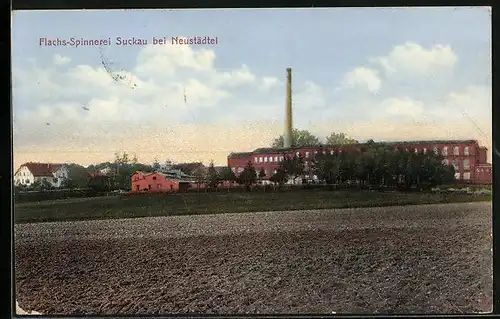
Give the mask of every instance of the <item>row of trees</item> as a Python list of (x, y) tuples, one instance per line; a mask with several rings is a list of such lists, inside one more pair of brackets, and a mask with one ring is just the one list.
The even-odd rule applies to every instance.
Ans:
[[(349, 137), (343, 133), (337, 133), (333, 132), (323, 140), (323, 143), (320, 138), (314, 135), (310, 132), (306, 130), (293, 129), (292, 134), (292, 146), (309, 146), (332, 145), (340, 145), (353, 144), (358, 143), (358, 141)], [(276, 148), (284, 146), (284, 137), (285, 136), (281, 135), (272, 142), (271, 147), (276, 147)]]
[[(361, 186), (369, 186), (386, 187), (407, 189), (416, 188), (421, 190), (430, 188), (439, 185), (453, 183), (455, 171), (453, 166), (443, 165), (443, 156), (431, 152), (425, 153), (412, 150), (405, 151), (401, 150), (396, 151), (384, 145), (373, 145), (362, 151), (336, 152), (332, 153), (319, 151), (312, 161), (307, 161), (301, 156), (285, 156), (276, 172), (268, 179), (272, 182), (281, 185), (290, 180), (294, 181), (298, 178), (316, 176), (318, 180), (322, 181), (327, 184), (353, 184)], [(249, 161), (243, 172), (238, 176), (238, 180), (245, 185), (252, 185), (261, 174), (256, 174), (256, 170)]]

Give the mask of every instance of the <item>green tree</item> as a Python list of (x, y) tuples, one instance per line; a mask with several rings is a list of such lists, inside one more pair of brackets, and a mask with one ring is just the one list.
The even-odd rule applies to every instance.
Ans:
[(155, 158), (153, 163), (152, 166), (153, 171), (155, 171), (159, 170), (161, 166), (157, 158)]
[(232, 170), (228, 167), (223, 167), (220, 172), (220, 178), (222, 181), (235, 182), (236, 180), (236, 176)]
[[(292, 146), (317, 146), (321, 144), (319, 139), (311, 133), (309, 131), (305, 130), (293, 129), (292, 134)], [(284, 146), (284, 137), (285, 136), (281, 135), (272, 142), (272, 147), (279, 148)]]
[(65, 188), (86, 188), (90, 177), (88, 169), (78, 164), (72, 163), (67, 165), (68, 173), (68, 179), (63, 180), (62, 187)]
[(91, 177), (88, 182), (88, 187), (94, 191), (97, 192), (107, 192), (111, 190), (110, 183), (110, 178), (107, 176), (100, 175), (96, 175)]
[(330, 154), (324, 154), (321, 152), (315, 156), (312, 163), (313, 167), (312, 169), (314, 173), (318, 178), (320, 180), (324, 181), (328, 184), (332, 184), (338, 181), (339, 177), (340, 169), (340, 158), (338, 153)]
[(257, 179), (257, 174), (255, 169), (251, 161), (248, 161), (247, 165), (246, 166), (243, 171), (239, 174), (237, 178), (237, 182), (242, 185), (244, 185), (247, 190), (250, 190), (251, 185), (255, 184), (255, 183)]
[(206, 169), (202, 166), (198, 166), (193, 172), (193, 176), (197, 185), (197, 188), (200, 189), (202, 183), (203, 184), (205, 181)]
[(206, 181), (209, 187), (212, 188), (217, 188), (218, 184), (219, 184), (220, 178), (214, 166), (214, 165), (213, 161), (211, 161), (207, 170), (206, 179)]
[(287, 174), (285, 172), (283, 168), (278, 168), (276, 173), (271, 176), (269, 180), (274, 183), (276, 183), (280, 185), (280, 186), (287, 182), (288, 180)]
[(259, 181), (261, 181), (265, 178), (263, 177), (266, 177), (266, 173), (264, 169), (265, 168), (261, 168), (259, 171), (258, 175)]
[(358, 143), (358, 141), (354, 139), (348, 137), (343, 133), (337, 133), (333, 132), (328, 136), (326, 138), (326, 144), (329, 145), (339, 145), (354, 144)]
[(292, 180), (295, 184), (296, 179), (300, 176), (303, 176), (305, 172), (305, 164), (304, 160), (300, 154), (298, 155), (299, 156), (295, 155), (293, 157), (288, 155), (284, 155), (284, 158), (280, 165), (280, 166), (287, 176), (292, 178)]

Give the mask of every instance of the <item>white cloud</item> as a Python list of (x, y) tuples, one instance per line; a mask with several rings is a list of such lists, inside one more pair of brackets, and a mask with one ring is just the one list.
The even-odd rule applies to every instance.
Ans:
[(264, 91), (271, 89), (280, 85), (280, 80), (275, 77), (264, 77), (261, 79), (261, 83), (259, 88)]
[(387, 56), (372, 58), (369, 60), (381, 66), (388, 75), (396, 73), (428, 75), (432, 73), (438, 72), (444, 69), (451, 69), (456, 65), (458, 58), (450, 46), (446, 45), (436, 45), (428, 49), (425, 48), (418, 44), (411, 42), (406, 42), (405, 44), (395, 46)]
[(381, 88), (382, 82), (378, 75), (377, 71), (373, 69), (363, 67), (359, 67), (347, 73), (344, 80), (347, 87), (361, 87), (373, 93), (377, 93)]
[(389, 115), (394, 116), (401, 116), (406, 117), (404, 116), (416, 117), (422, 114), (424, 108), (423, 103), (419, 101), (415, 101), (411, 99), (406, 97), (407, 98), (390, 98), (382, 101), (382, 107)]
[[(297, 91), (292, 91), (295, 92), (292, 97), (292, 102), (294, 107), (296, 111), (304, 110), (306, 114), (314, 108), (322, 108), (325, 104), (325, 96), (322, 87), (318, 85), (312, 81), (305, 81), (302, 89)], [(283, 99), (283, 104), (284, 106), (285, 99)]]
[[(179, 161), (214, 159), (217, 165), (223, 165), (230, 151), (245, 151), (269, 145), (274, 137), (282, 132), (285, 97), (284, 83), (271, 74), (256, 75), (245, 63), (234, 69), (215, 68), (215, 51), (184, 46), (152, 46), (142, 48), (131, 70), (117, 70), (124, 79), (115, 81), (103, 66), (78, 65), (74, 66), (50, 64), (44, 67), (27, 63), (13, 72), (14, 108), (14, 141), (16, 166), (27, 160), (73, 161), (85, 164), (111, 159), (115, 151), (120, 148), (137, 154), (140, 160), (150, 163), (156, 155)], [(491, 132), (487, 125), (491, 122), (491, 89), (477, 86), (442, 93), (443, 102), (426, 100), (417, 95), (401, 94), (384, 81), (384, 96), (380, 95), (382, 84), (379, 72), (370, 68), (358, 67), (345, 76), (343, 84), (353, 90), (342, 91), (333, 98), (328, 95), (334, 92), (312, 81), (293, 82), (294, 126), (300, 126), (300, 121), (314, 123), (304, 128), (324, 136), (332, 131), (343, 132), (357, 139), (477, 138), (486, 141)], [(425, 73), (432, 69), (449, 68), (455, 64), (447, 56), (445, 47), (435, 47), (427, 50), (417, 45), (406, 44), (395, 48), (385, 59), (386, 71), (392, 71), (402, 76), (410, 76), (412, 72)], [(465, 108), (486, 135), (486, 140), (463, 114), (456, 110)], [(358, 120), (349, 123), (347, 113), (358, 112), (358, 116), (372, 116), (372, 121)], [(410, 62), (419, 55), (425, 59), (417, 67)], [(377, 93), (368, 97), (362, 91)]]
[(67, 63), (71, 62), (71, 58), (59, 55), (60, 54), (55, 54), (53, 57), (53, 62), (54, 64), (59, 66), (69, 64)]

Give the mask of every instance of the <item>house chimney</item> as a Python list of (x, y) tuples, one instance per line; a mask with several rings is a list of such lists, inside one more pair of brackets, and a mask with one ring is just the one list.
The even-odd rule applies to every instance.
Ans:
[(286, 114), (285, 121), (284, 144), (284, 148), (288, 148), (292, 146), (292, 129), (293, 125), (292, 118), (292, 68), (287, 68), (287, 73), (286, 96)]

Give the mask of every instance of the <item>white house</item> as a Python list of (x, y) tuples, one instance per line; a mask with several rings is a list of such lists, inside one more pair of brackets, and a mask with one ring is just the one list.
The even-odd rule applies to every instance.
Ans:
[(15, 185), (24, 185), (29, 186), (37, 181), (41, 182), (45, 181), (49, 182), (51, 186), (55, 187), (59, 187), (62, 185), (63, 181), (67, 179), (69, 174), (68, 169), (65, 164), (37, 163), (29, 162), (21, 165), (14, 175), (14, 181)]

